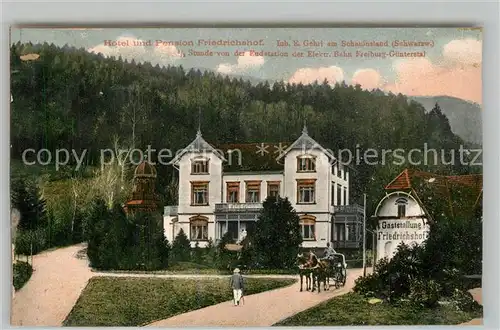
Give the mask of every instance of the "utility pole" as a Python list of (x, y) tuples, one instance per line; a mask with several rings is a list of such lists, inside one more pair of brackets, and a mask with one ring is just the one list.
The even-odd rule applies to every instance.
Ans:
[(363, 276), (366, 276), (366, 192), (364, 195), (364, 202), (363, 221)]
[(372, 235), (372, 264), (371, 266), (373, 270), (375, 266), (376, 254), (376, 234), (373, 230)]

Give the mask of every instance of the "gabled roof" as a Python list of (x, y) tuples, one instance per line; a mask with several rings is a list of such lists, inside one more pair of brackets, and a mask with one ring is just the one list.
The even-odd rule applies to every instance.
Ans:
[(328, 150), (323, 147), (308, 135), (306, 126), (305, 125), (302, 131), (302, 135), (291, 145), (282, 153), (276, 158), (278, 161), (281, 159), (292, 150), (300, 150), (307, 151), (317, 149), (315, 150), (320, 150), (328, 156), (331, 160), (336, 160), (336, 157)]
[(200, 130), (197, 131), (196, 137), (191, 143), (174, 157), (168, 164), (174, 164), (178, 162), (181, 157), (185, 154), (189, 152), (206, 153), (213, 153), (222, 160), (226, 162), (226, 160), (223, 154), (217, 150), (211, 145), (203, 138)]
[[(406, 169), (393, 180), (384, 188), (389, 191), (410, 191), (414, 197), (418, 200), (429, 216), (433, 215), (437, 212), (452, 216), (470, 214), (480, 203), (482, 196), (482, 174), (475, 174), (455, 176), (445, 176), (416, 170)], [(443, 209), (443, 202), (447, 203), (445, 209)]]
[(234, 144), (222, 144), (217, 146), (217, 149), (225, 153), (228, 159), (224, 164), (224, 172), (243, 172), (247, 171), (251, 172), (256, 171), (283, 171), (283, 164), (277, 161), (276, 156), (282, 153), (290, 144), (286, 142), (279, 142), (277, 143), (256, 143)]

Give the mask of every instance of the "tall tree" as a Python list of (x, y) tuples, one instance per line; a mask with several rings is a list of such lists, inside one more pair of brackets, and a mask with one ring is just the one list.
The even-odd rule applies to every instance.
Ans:
[(263, 208), (257, 222), (255, 231), (252, 239), (255, 250), (257, 261), (262, 266), (275, 269), (286, 268), (293, 268), (302, 240), (299, 218), (292, 206), (288, 198), (275, 197), (268, 197), (263, 204)]

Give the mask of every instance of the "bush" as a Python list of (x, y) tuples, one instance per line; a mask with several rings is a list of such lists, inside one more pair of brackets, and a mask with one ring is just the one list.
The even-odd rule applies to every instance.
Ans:
[(34, 230), (21, 230), (16, 233), (15, 242), (15, 255), (27, 255), (36, 254), (48, 248), (47, 231), (45, 228), (39, 228)]
[(13, 285), (16, 291), (22, 288), (25, 284), (30, 278), (32, 274), (33, 270), (31, 265), (27, 262), (17, 261), (13, 266)]
[(191, 260), (195, 263), (201, 264), (203, 262), (203, 258), (204, 252), (202, 248), (200, 248), (198, 240), (195, 244), (194, 248), (192, 250), (191, 256)]
[(481, 306), (478, 302), (474, 300), (472, 295), (470, 292), (459, 289), (455, 289), (451, 299), (458, 310), (460, 310), (464, 312), (469, 312), (481, 310)]
[(207, 246), (205, 249), (205, 252), (203, 257), (203, 261), (207, 264), (208, 264), (212, 265), (216, 263), (216, 248), (214, 245), (212, 238), (209, 238)]
[(21, 179), (16, 179), (12, 181), (11, 196), (11, 202), (14, 207), (20, 211), (20, 218), (18, 226), (18, 230), (34, 230), (46, 226), (46, 202), (43, 198), (37, 182)]
[(221, 239), (218, 244), (216, 248), (216, 267), (220, 270), (229, 270), (233, 268), (237, 263), (238, 257), (237, 253), (233, 251), (229, 251), (226, 247), (226, 245), (232, 242), (232, 238), (230, 233), (226, 232)]
[(440, 297), (441, 286), (434, 280), (427, 280), (419, 279), (411, 283), (410, 290), (409, 298), (412, 303), (425, 307), (435, 307), (437, 304)]
[[(382, 282), (381, 284), (380, 278), (376, 273), (372, 273), (362, 277), (358, 277), (355, 281), (355, 285), (353, 289), (354, 292), (358, 293), (367, 297), (379, 297), (384, 298), (386, 297), (381, 297), (383, 292), (384, 286)], [(386, 294), (388, 295), (388, 291)]]
[(191, 247), (190, 242), (187, 236), (182, 228), (181, 228), (179, 232), (174, 239), (172, 244), (171, 259), (176, 262), (181, 261), (190, 261), (191, 255)]

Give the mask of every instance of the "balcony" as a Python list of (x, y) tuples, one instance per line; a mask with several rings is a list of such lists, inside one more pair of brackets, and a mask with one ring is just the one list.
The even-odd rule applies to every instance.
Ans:
[(164, 216), (176, 216), (178, 213), (178, 206), (165, 206), (164, 209)]
[(365, 212), (364, 211), (363, 207), (357, 204), (352, 204), (350, 205), (341, 205), (333, 206), (334, 212), (334, 213), (349, 214), (362, 214)]
[(262, 203), (218, 203), (220, 204), (215, 204), (215, 211), (216, 213), (237, 212), (253, 212), (260, 211), (262, 208)]

